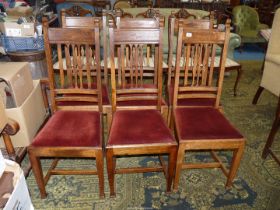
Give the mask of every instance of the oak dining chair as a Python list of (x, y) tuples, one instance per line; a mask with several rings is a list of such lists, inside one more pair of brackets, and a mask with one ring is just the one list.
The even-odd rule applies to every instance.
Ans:
[[(51, 105), (52, 115), (36, 136), (30, 146), (28, 146), (28, 152), (33, 172), (39, 188), (42, 199), (47, 196), (45, 186), (52, 175), (67, 175), (71, 174), (86, 175), (93, 174), (98, 176), (99, 180), (99, 193), (100, 199), (104, 197), (103, 151), (102, 124), (102, 100), (100, 58), (100, 38), (99, 36), (100, 24), (99, 18), (94, 20), (94, 25), (91, 29), (87, 28), (49, 28), (46, 18), (43, 23), (44, 40), (49, 80)], [(60, 159), (70, 159), (73, 158), (92, 158), (92, 169), (86, 168), (79, 169), (73, 168), (66, 170), (56, 167)], [(40, 162), (41, 158), (50, 158), (54, 160), (44, 178), (42, 167)], [(57, 53), (59, 68), (58, 75), (53, 67), (53, 58), (55, 51), (52, 49), (56, 49)], [(63, 66), (64, 59), (66, 64), (66, 71)], [(91, 105), (96, 103), (96, 107)]]
[[(170, 131), (162, 115), (162, 47), (163, 19), (122, 19), (118, 28), (111, 20), (109, 25), (110, 45), (111, 72), (112, 98), (113, 118), (106, 149), (107, 168), (110, 188), (110, 196), (115, 197), (115, 174), (130, 173), (155, 172), (163, 171), (166, 178), (166, 191), (171, 192), (172, 181), (173, 177), (177, 151), (177, 144)], [(117, 165), (117, 160), (119, 156), (123, 156), (127, 157), (134, 156), (142, 156), (159, 155), (160, 159), (161, 165), (156, 164), (152, 166), (129, 167), (123, 168)], [(143, 61), (146, 56), (145, 47), (150, 44), (154, 50), (152, 50), (155, 60), (154, 71), (148, 71), (144, 67)], [(162, 155), (168, 155), (168, 164), (166, 165)], [(114, 61), (117, 55), (118, 67), (116, 70)]]
[[(225, 31), (203, 29), (186, 26), (183, 21), (179, 21), (179, 26), (176, 57), (176, 64), (173, 99), (173, 112), (175, 131), (178, 143), (179, 144), (176, 165), (176, 169), (174, 181), (174, 190), (178, 190), (180, 176), (182, 169), (201, 168), (220, 168), (227, 178), (226, 186), (230, 187), (236, 174), (243, 154), (245, 143), (245, 139), (220, 110), (220, 101), (224, 75), (227, 50), (229, 38), (229, 21), (227, 22)], [(187, 99), (189, 98), (201, 98), (214, 100), (212, 106), (205, 107), (193, 106), (183, 106), (179, 105), (179, 100)], [(194, 157), (198, 161), (190, 162), (187, 157), (192, 151), (195, 155), (198, 152), (210, 152), (214, 162), (210, 162), (204, 159), (200, 161)], [(218, 155), (217, 151), (232, 151), (233, 155), (230, 163), (229, 171), (226, 165)], [(223, 45), (222, 53), (219, 64), (219, 71), (214, 71), (214, 65), (217, 45)], [(180, 62), (181, 57), (185, 58), (184, 67), (180, 67)]]

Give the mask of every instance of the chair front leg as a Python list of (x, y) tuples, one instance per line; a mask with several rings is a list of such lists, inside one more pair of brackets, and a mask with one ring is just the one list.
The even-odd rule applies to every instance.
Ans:
[(104, 189), (104, 168), (103, 151), (101, 150), (97, 152), (96, 157), (96, 164), (97, 172), (99, 180), (99, 194), (100, 198), (105, 198)]
[(28, 150), (29, 158), (35, 178), (40, 191), (41, 197), (42, 198), (46, 198), (47, 194), (46, 192), (44, 178), (41, 164), (40, 159), (40, 158), (34, 155), (32, 151)]
[(175, 173), (174, 184), (173, 189), (174, 187), (174, 191), (177, 191), (178, 190), (178, 186), (179, 182), (180, 174), (182, 167), (183, 162), (185, 154), (185, 149), (180, 145), (179, 144), (178, 154), (177, 152), (176, 168)]
[(110, 192), (110, 197), (114, 197), (116, 196), (115, 191), (114, 174), (115, 176), (115, 163), (113, 151), (111, 149), (107, 149), (106, 153), (107, 167), (108, 178), (109, 182)]
[(227, 177), (226, 188), (230, 188), (232, 185), (233, 180), (236, 175), (238, 169), (240, 164), (240, 161), (242, 157), (244, 150), (245, 145), (245, 141), (238, 147), (240, 148), (235, 149), (233, 153), (232, 162), (231, 164), (229, 173)]
[(167, 190), (166, 190), (168, 193), (171, 192), (172, 181), (174, 176), (175, 168), (176, 164), (177, 152), (177, 148), (175, 147), (173, 148), (172, 148), (169, 154), (168, 172), (167, 183)]

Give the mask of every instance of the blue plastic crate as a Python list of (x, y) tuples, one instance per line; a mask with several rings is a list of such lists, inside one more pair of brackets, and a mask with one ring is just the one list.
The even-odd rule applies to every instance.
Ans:
[(6, 52), (22, 51), (27, 50), (44, 50), (44, 41), (43, 36), (40, 36), (36, 38), (32, 37), (11, 37), (2, 35), (1, 38), (1, 42)]

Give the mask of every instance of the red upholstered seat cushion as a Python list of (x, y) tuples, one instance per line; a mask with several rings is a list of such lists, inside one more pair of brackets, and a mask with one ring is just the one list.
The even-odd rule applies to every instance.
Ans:
[[(213, 98), (186, 98), (184, 99), (178, 99), (178, 106), (214, 106), (215, 104), (215, 99)], [(174, 83), (170, 84), (172, 85), (167, 86), (168, 100), (169, 98), (168, 102), (170, 106), (171, 105), (173, 104), (174, 88)]]
[[(60, 106), (67, 106), (84, 105), (97, 105), (97, 103), (95, 102), (83, 102), (79, 101), (67, 102), (63, 101), (65, 102), (57, 102), (57, 105)], [(107, 86), (104, 84), (102, 84), (102, 105), (110, 105), (110, 101), (109, 97), (110, 97), (109, 95)], [(96, 89), (96, 84), (94, 84), (94, 89)], [(83, 96), (86, 96), (84, 93)]]
[(183, 140), (209, 139), (230, 139), (243, 138), (243, 136), (236, 130), (219, 110), (209, 107), (200, 108), (196, 107), (194, 108), (177, 108), (175, 111), (175, 120), (178, 131), (179, 138)]
[(73, 147), (101, 147), (101, 128), (100, 113), (93, 111), (58, 111), (54, 113), (46, 124), (38, 134), (32, 143), (32, 146), (54, 147), (58, 146)]
[(175, 141), (169, 129), (166, 125), (160, 113), (156, 110), (123, 110), (121, 111), (116, 111), (114, 115), (112, 124), (107, 145), (109, 146), (114, 145), (142, 144), (165, 143), (167, 144)]

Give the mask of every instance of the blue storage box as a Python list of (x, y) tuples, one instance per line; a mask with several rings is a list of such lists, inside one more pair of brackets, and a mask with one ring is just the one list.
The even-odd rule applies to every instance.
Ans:
[(3, 35), (1, 37), (1, 42), (6, 52), (22, 51), (27, 50), (44, 50), (44, 41), (43, 36), (38, 36), (37, 38), (31, 37), (10, 37)]

